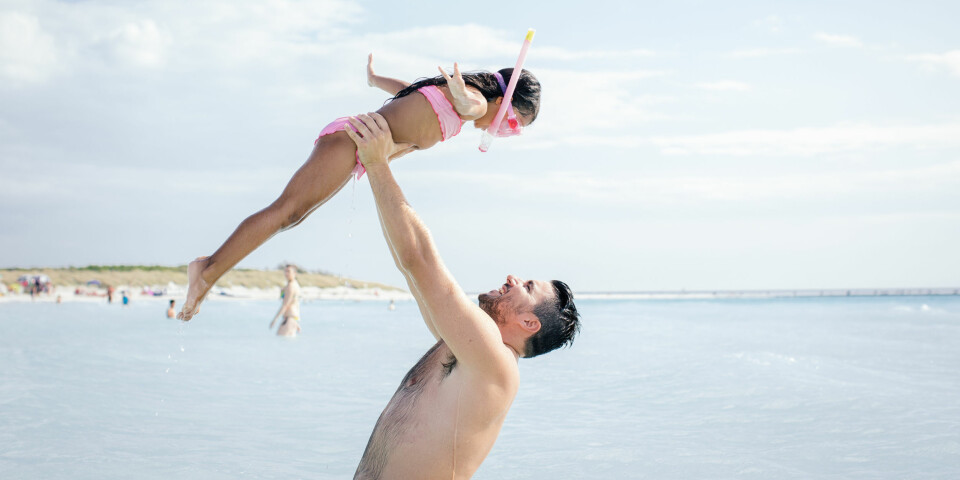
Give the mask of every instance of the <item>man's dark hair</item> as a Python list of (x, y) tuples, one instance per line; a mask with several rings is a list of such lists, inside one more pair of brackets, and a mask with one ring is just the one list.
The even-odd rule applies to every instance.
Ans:
[(524, 357), (529, 358), (543, 354), (565, 345), (572, 345), (574, 339), (580, 328), (579, 314), (573, 301), (573, 294), (569, 286), (563, 282), (558, 280), (551, 281), (555, 294), (555, 298), (544, 301), (535, 307), (533, 312), (542, 324), (540, 330), (528, 339), (525, 348)]

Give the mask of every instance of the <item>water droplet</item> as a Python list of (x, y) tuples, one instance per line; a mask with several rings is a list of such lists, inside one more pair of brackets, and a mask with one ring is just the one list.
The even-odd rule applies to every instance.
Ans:
[(185, 351), (185, 349), (183, 345), (180, 346), (180, 351), (183, 352)]
[(170, 369), (171, 368), (166, 368), (165, 373), (169, 373)]

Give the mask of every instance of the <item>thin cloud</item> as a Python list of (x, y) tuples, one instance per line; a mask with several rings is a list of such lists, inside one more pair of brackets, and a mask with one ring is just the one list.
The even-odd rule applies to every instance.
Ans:
[(922, 192), (955, 192), (960, 184), (960, 161), (919, 168), (819, 173), (797, 173), (786, 175), (756, 176), (635, 176), (625, 175), (605, 176), (590, 172), (552, 172), (535, 177), (513, 175), (505, 173), (421, 172), (414, 181), (429, 184), (450, 182), (457, 185), (476, 185), (476, 189), (484, 189), (507, 194), (521, 194), (525, 196), (564, 197), (600, 205), (693, 205), (716, 201), (729, 202), (750, 202), (784, 200), (804, 200), (817, 201), (828, 196), (870, 196), (881, 193), (886, 196), (907, 195)]
[(59, 67), (54, 37), (44, 30), (36, 16), (12, 12), (0, 12), (0, 80), (4, 79), (18, 83), (34, 83), (44, 81), (56, 72)]
[(657, 57), (657, 52), (645, 49), (619, 50), (573, 50), (547, 46), (536, 47), (536, 53), (538, 58), (543, 59), (567, 61), (590, 59), (598, 60), (619, 59), (632, 59)]
[(151, 68), (162, 66), (167, 55), (167, 50), (171, 43), (170, 34), (162, 30), (151, 19), (137, 22), (128, 23), (110, 33), (102, 41), (102, 47), (119, 61), (133, 66)]
[(704, 82), (695, 84), (696, 87), (700, 89), (712, 91), (735, 91), (742, 92), (751, 90), (753, 88), (748, 84), (743, 82), (727, 80), (728, 81)]
[[(261, 69), (264, 61), (277, 62), (322, 50), (320, 39), (337, 39), (340, 25), (356, 22), (361, 10), (350, 2), (343, 0), (300, 1), (278, 0), (266, 4), (252, 0), (201, 2), (146, 1), (122, 6), (91, 2), (69, 3), (41, 0), (22, 5), (19, 10), (0, 13), (0, 74), (30, 78), (48, 77), (54, 63), (60, 72), (68, 74), (81, 68), (90, 68), (92, 58), (99, 58), (107, 68), (130, 66), (155, 68), (169, 64), (179, 69), (256, 63)], [(188, 8), (191, 15), (182, 15)]]
[(813, 35), (813, 38), (821, 42), (831, 45), (841, 47), (862, 47), (863, 43), (856, 37), (848, 35), (844, 35), (830, 34), (822, 32), (818, 32)]
[[(393, 52), (404, 52), (409, 55), (422, 56), (428, 58), (442, 58), (450, 61), (467, 58), (483, 60), (493, 58), (516, 58), (525, 32), (511, 32), (474, 24), (449, 24), (410, 28), (383, 33), (368, 34), (351, 41)], [(453, 38), (471, 38), (471, 42), (450, 42), (444, 40)]]
[(960, 77), (960, 50), (954, 50), (939, 54), (930, 53), (924, 54), (908, 55), (906, 59), (912, 62), (918, 62), (930, 69), (935, 70), (945, 69), (950, 72), (953, 76)]
[(709, 134), (647, 137), (620, 134), (600, 135), (589, 133), (580, 133), (541, 139), (539, 143), (524, 144), (520, 149), (549, 149), (564, 146), (631, 148), (650, 146), (657, 147), (664, 155), (716, 155), (739, 156), (804, 156), (874, 151), (896, 147), (933, 148), (960, 148), (960, 123), (909, 126), (843, 125), (828, 127), (813, 127), (779, 130), (742, 130)]
[[(484, 62), (494, 58), (512, 64), (519, 51), (524, 32), (510, 31), (473, 24), (453, 24), (411, 28), (390, 32), (365, 35), (351, 39), (351, 43), (365, 45), (384, 53), (384, 57), (407, 57), (406, 63), (435, 63), (437, 58), (446, 61)], [(572, 49), (542, 44), (535, 41), (530, 50), (538, 62), (550, 60), (561, 61), (627, 59), (649, 58), (658, 56), (656, 52), (648, 49)], [(471, 38), (470, 42), (442, 42), (447, 38)]]
[(658, 110), (658, 106), (672, 101), (671, 97), (644, 94), (643, 84), (669, 76), (671, 72), (658, 70), (632, 70), (618, 71), (600, 70), (590, 71), (539, 69), (535, 73), (544, 85), (550, 85), (549, 94), (551, 99), (578, 99), (574, 101), (546, 101), (542, 103), (540, 115), (551, 120), (537, 125), (536, 136), (546, 139), (564, 138), (589, 132), (613, 129), (619, 131), (627, 125), (642, 121), (665, 120), (668, 116)]
[(764, 18), (756, 20), (753, 24), (757, 28), (773, 33), (779, 33), (783, 28), (783, 20), (777, 15), (770, 15)]
[(960, 147), (960, 124), (942, 124), (938, 125), (904, 126), (847, 125), (821, 128), (802, 128), (786, 130), (747, 130), (701, 135), (650, 138), (643, 141), (660, 147), (662, 153), (677, 155), (729, 155), (740, 156), (759, 155), (772, 156), (795, 155), (801, 156), (834, 153), (860, 152), (898, 146), (911, 146), (922, 148), (933, 146)]
[[(146, 196), (161, 194), (196, 195), (201, 194), (236, 195), (266, 192), (270, 193), (290, 176), (289, 168), (277, 167), (248, 168), (232, 170), (199, 170), (188, 176), (172, 175), (170, 169), (136, 166), (53, 165), (47, 162), (37, 162), (33, 165), (7, 169), (6, 176), (0, 178), (0, 197), (10, 201), (37, 196), (63, 201), (89, 196), (93, 192), (123, 192), (127, 195), (133, 194)], [(36, 175), (36, 165), (44, 165), (49, 174), (42, 176)], [(84, 182), (78, 183), (76, 178), (85, 178)], [(217, 182), (210, 182), (208, 178), (217, 178)]]
[(730, 58), (744, 59), (745, 58), (757, 58), (798, 54), (806, 52), (802, 49), (798, 48), (752, 48), (750, 49), (746, 49), (736, 50), (725, 54), (724, 56)]

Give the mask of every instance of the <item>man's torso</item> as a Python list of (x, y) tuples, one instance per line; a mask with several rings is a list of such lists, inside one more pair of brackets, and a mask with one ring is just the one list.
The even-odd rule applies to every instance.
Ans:
[(485, 395), (487, 385), (470, 379), (470, 375), (457, 365), (457, 361), (444, 342), (440, 341), (426, 353), (408, 373), (378, 420), (355, 475), (355, 480), (407, 478), (428, 479), (436, 478), (448, 480), (455, 471), (457, 478), (469, 478), (486, 456), (496, 439), (513, 396)]

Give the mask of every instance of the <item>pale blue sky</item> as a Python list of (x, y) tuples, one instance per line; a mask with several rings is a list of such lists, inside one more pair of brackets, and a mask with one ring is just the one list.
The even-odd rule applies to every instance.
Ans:
[[(493, 289), (510, 272), (524, 277), (564, 279), (576, 290), (726, 289), (956, 286), (960, 284), (960, 41), (957, 2), (589, 2), (515, 2), (496, 8), (456, 2), (419, 2), (416, 10), (394, 2), (93, 1), (67, 2), (0, 0), (0, 267), (101, 264), (180, 264), (214, 250), (243, 218), (271, 202), (309, 153), (320, 129), (334, 117), (375, 110), (387, 97), (364, 82), (366, 52), (375, 52), (377, 72), (412, 80), (459, 61), (466, 70), (512, 66), (527, 27), (538, 31), (526, 65), (544, 84), (540, 118), (522, 137), (498, 140), (487, 155), (476, 152), (480, 134), (470, 127), (453, 140), (397, 161), (393, 168), (411, 203), (431, 229), (449, 267), (467, 290)], [(274, 266), (285, 260), (346, 275), (401, 285), (381, 235), (366, 179), (346, 189), (296, 229), (276, 236), (240, 266)]]

